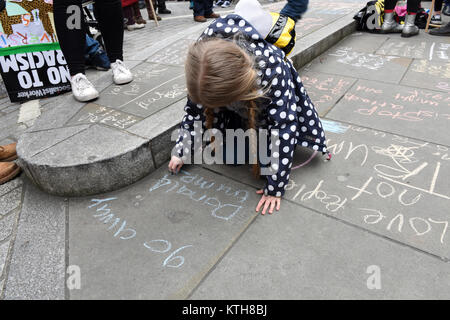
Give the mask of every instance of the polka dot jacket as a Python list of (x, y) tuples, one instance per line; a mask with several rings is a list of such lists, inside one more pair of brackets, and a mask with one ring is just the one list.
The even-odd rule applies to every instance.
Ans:
[[(258, 101), (258, 108), (263, 119), (259, 122), (264, 128), (269, 130), (269, 136), (278, 136), (275, 142), (280, 152), (272, 152), (272, 157), (278, 158), (278, 164), (272, 163), (272, 175), (266, 175), (267, 183), (264, 189), (265, 195), (283, 196), (290, 174), (294, 150), (297, 144), (327, 154), (324, 131), (316, 110), (307, 93), (296, 70), (290, 61), (285, 59), (285, 53), (280, 49), (264, 40), (260, 34), (243, 18), (235, 14), (230, 14), (225, 17), (214, 20), (206, 29), (197, 41), (201, 41), (206, 38), (216, 37), (235, 42), (241, 47), (255, 57), (257, 71), (259, 76), (258, 83), (266, 91), (265, 98)], [(188, 99), (184, 117), (181, 124), (181, 128), (186, 130), (180, 132), (175, 148), (179, 156), (184, 160), (189, 153), (193, 153), (194, 139), (199, 143), (201, 137), (195, 135), (195, 128), (201, 132), (205, 129), (205, 118), (202, 106)], [(215, 110), (213, 127), (224, 132), (224, 129), (230, 129), (230, 108), (220, 108)], [(197, 128), (199, 121), (203, 124), (203, 128)], [(268, 149), (273, 149), (271, 141)], [(189, 131), (191, 135), (188, 140)]]

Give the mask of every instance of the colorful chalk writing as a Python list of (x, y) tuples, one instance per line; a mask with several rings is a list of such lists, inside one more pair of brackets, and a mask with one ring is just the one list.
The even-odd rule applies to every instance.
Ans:
[(147, 61), (157, 63), (175, 65), (184, 65), (184, 62), (189, 46), (195, 41), (191, 40), (180, 40), (157, 53), (149, 58)]
[[(219, 184), (213, 181), (209, 181), (198, 175), (193, 175), (183, 169), (180, 173), (180, 178), (178, 179), (171, 178), (170, 174), (165, 174), (156, 184), (149, 189), (149, 192), (153, 192), (163, 187), (165, 193), (170, 193), (179, 195), (199, 204), (211, 208), (211, 216), (224, 220), (230, 220), (243, 208), (242, 204), (248, 199), (248, 192), (245, 190), (235, 190), (232, 188), (223, 184)], [(225, 203), (219, 199), (216, 194), (220, 194), (221, 192), (231, 198), (229, 203)]]
[[(112, 237), (122, 240), (130, 240), (136, 238), (137, 234), (137, 230), (133, 227), (129, 227), (126, 220), (113, 213), (112, 208), (110, 205), (111, 201), (119, 199), (116, 197), (109, 197), (111, 198), (97, 199), (91, 199), (92, 204), (87, 207), (90, 209), (95, 209), (94, 213), (92, 216), (104, 224), (109, 224), (108, 231), (114, 232)], [(172, 244), (170, 241), (161, 239), (156, 239), (143, 242), (141, 245), (152, 252), (159, 253), (168, 253), (172, 248)], [(173, 251), (170, 255), (166, 257), (162, 264), (164, 267), (179, 268), (184, 264), (185, 260), (183, 256), (177, 254), (182, 250), (186, 248), (193, 247), (192, 245), (185, 245)]]
[(79, 111), (74, 119), (71, 123), (100, 123), (104, 124), (121, 129), (125, 129), (140, 121), (142, 118), (137, 117), (133, 115), (129, 114), (110, 108), (90, 103), (86, 105)]
[(412, 72), (423, 73), (436, 77), (450, 79), (450, 63), (443, 64), (441, 63), (436, 63), (432, 61), (426, 60), (415, 60), (411, 66), (411, 70)]
[(373, 54), (353, 51), (351, 47), (341, 47), (332, 52), (327, 55), (338, 57), (337, 62), (359, 68), (363, 68), (374, 71), (378, 70), (384, 66), (389, 62), (397, 57), (391, 56), (377, 55)]
[[(449, 185), (447, 177), (450, 173), (450, 156), (449, 147), (415, 140), (401, 136), (347, 124), (337, 123), (345, 130), (327, 131), (327, 141), (328, 149), (333, 155), (332, 160), (324, 162), (312, 152), (302, 156), (306, 161), (291, 174), (291, 179), (286, 188), (286, 198), (306, 206), (348, 221), (362, 225), (372, 231), (379, 232), (412, 245), (449, 257), (450, 241), (448, 233), (448, 206), (450, 202)], [(360, 87), (361, 92), (367, 90)], [(405, 97), (410, 95), (399, 95)]]

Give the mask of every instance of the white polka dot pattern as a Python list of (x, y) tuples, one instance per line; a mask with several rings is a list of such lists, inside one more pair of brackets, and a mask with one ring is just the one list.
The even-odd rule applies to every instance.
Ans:
[[(295, 68), (290, 61), (285, 62), (285, 53), (278, 48), (262, 39), (261, 35), (246, 21), (235, 13), (230, 15), (215, 20), (200, 37), (199, 41), (203, 38), (216, 37), (231, 39), (238, 33), (242, 35), (248, 43), (243, 48), (253, 55), (257, 60), (259, 83), (271, 85), (266, 95), (271, 101), (259, 107), (266, 109), (267, 118), (266, 127), (270, 130), (269, 137), (277, 135), (275, 142), (271, 141), (270, 145), (276, 144), (278, 151), (272, 151), (273, 161), (271, 165), (272, 174), (267, 176), (267, 185), (264, 190), (266, 195), (283, 196), (289, 178), (292, 165), (293, 152), (296, 144), (327, 154), (325, 142), (326, 138), (315, 108), (308, 95)], [(185, 110), (187, 114), (183, 119), (181, 127), (193, 132), (193, 119), (201, 119), (204, 124), (203, 107), (188, 100)], [(176, 146), (180, 156), (184, 156), (193, 148), (193, 142), (189, 149), (183, 143), (183, 135), (179, 136)], [(214, 120), (214, 127), (223, 129), (225, 119), (219, 112)], [(191, 135), (191, 140), (195, 137)]]

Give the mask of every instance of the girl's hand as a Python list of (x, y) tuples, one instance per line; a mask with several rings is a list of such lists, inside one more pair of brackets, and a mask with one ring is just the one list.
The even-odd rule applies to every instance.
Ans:
[(258, 204), (256, 208), (256, 212), (259, 212), (260, 208), (264, 205), (262, 212), (262, 216), (263, 215), (265, 214), (267, 209), (269, 208), (269, 214), (273, 214), (273, 210), (275, 207), (277, 211), (280, 209), (281, 197), (269, 196), (264, 195), (264, 193), (262, 189), (255, 192), (258, 194), (262, 194), (262, 197)]
[(174, 156), (172, 156), (168, 166), (170, 172), (177, 174), (183, 165), (184, 164), (182, 160), (178, 157)]

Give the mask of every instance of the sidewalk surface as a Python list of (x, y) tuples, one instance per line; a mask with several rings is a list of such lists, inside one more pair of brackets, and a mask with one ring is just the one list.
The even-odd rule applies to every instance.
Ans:
[[(355, 32), (303, 67), (299, 73), (322, 118), (333, 159), (327, 162), (306, 149), (297, 148), (289, 184), (279, 212), (261, 217), (254, 210), (260, 197), (254, 193), (265, 181), (252, 179), (249, 167), (205, 166), (185, 166), (179, 175), (168, 175), (166, 159), (153, 156), (155, 171), (129, 186), (116, 191), (85, 197), (57, 197), (41, 191), (24, 175), (0, 187), (0, 299), (353, 299), (450, 299), (450, 233), (448, 226), (450, 219), (450, 141), (448, 129), (450, 118), (450, 38), (429, 36), (422, 29), (419, 36), (407, 39), (395, 35), (379, 35)], [(111, 86), (110, 73), (89, 72), (89, 76), (103, 92), (95, 104), (102, 106), (124, 105), (128, 114), (140, 119), (150, 115), (142, 110), (167, 118), (179, 116), (185, 94), (182, 77), (174, 79), (168, 75), (182, 74), (182, 55), (187, 46), (206, 25), (194, 24), (187, 2), (167, 2), (174, 15), (164, 17), (158, 29), (150, 20), (145, 29), (125, 33), (125, 59), (128, 65), (137, 67), (134, 71), (137, 79), (130, 85), (122, 87)], [(82, 122), (61, 131), (61, 144), (49, 147), (45, 139), (31, 140), (29, 146), (38, 156), (51, 148), (55, 154), (77, 134), (94, 130), (100, 125), (86, 120), (99, 109), (72, 102), (75, 114), (61, 114), (60, 105), (66, 104), (70, 95), (40, 101), (42, 116), (24, 123), (17, 123), (20, 105), (8, 103), (7, 98), (0, 101), (0, 143), (4, 144), (34, 133), (53, 129), (59, 120), (65, 123)], [(366, 1), (311, 1), (308, 12), (297, 26), (299, 47), (304, 39), (325, 32), (328, 24), (358, 11)], [(155, 101), (149, 81), (155, 74), (159, 83), (167, 83)], [(146, 98), (147, 109), (131, 104), (137, 92)], [(282, 8), (284, 2), (264, 3), (270, 9)], [(98, 138), (122, 141), (112, 133)], [(86, 156), (97, 146), (86, 144)], [(82, 287), (75, 288), (79, 270)], [(111, 129), (114, 125), (102, 123), (102, 127)], [(162, 150), (173, 146), (161, 145)]]

